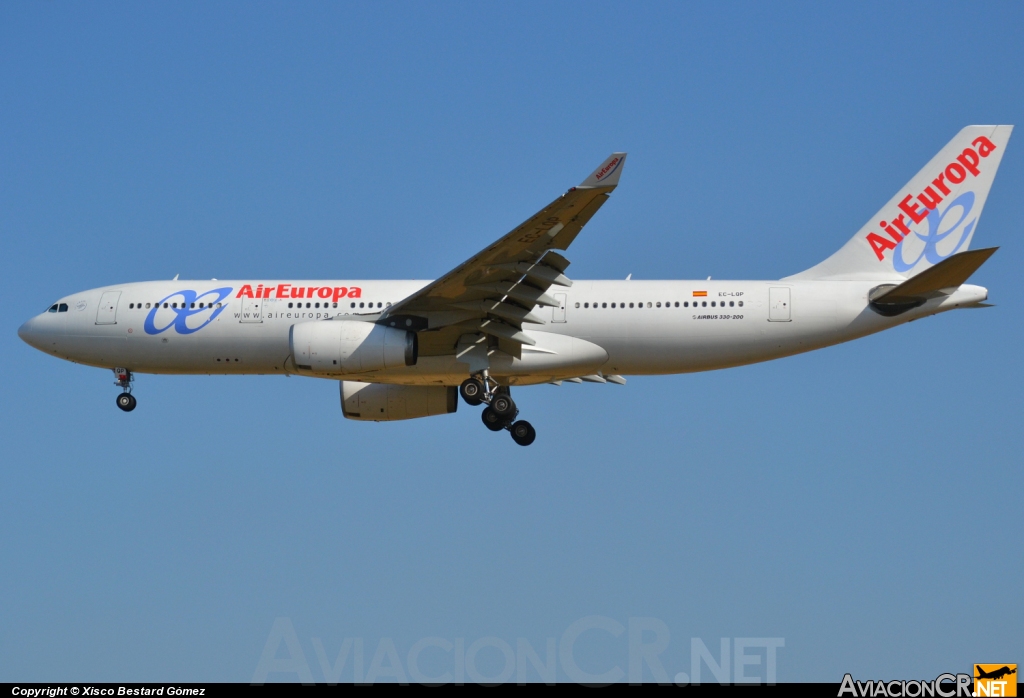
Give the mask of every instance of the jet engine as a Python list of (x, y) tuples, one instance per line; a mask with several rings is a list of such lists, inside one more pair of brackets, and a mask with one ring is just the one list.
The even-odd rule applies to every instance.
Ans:
[(291, 354), (298, 370), (320, 374), (337, 375), (416, 365), (418, 346), (416, 333), (366, 322), (342, 320), (330, 320), (300, 323), (292, 326), (289, 339)]
[(459, 400), (457, 387), (433, 386), (413, 386), (365, 383), (356, 381), (340, 381), (341, 403), (343, 413), (346, 418), (363, 421), (391, 421), (417, 418), (452, 413), (456, 412)]

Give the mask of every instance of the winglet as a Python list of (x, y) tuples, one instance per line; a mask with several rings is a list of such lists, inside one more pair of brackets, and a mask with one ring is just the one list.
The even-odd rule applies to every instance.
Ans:
[(622, 167), (626, 158), (626, 153), (622, 152), (616, 152), (611, 155), (588, 177), (579, 185), (579, 188), (604, 187), (616, 187), (622, 172)]

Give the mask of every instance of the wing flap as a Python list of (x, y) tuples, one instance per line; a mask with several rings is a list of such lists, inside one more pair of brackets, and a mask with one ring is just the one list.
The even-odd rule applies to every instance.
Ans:
[(520, 330), (520, 329), (496, 320), (485, 320), (479, 324), (479, 331), (499, 338), (513, 341), (518, 343), (533, 346), (537, 342), (531, 338)]
[(494, 315), (499, 318), (519, 324), (523, 323), (544, 324), (544, 320), (522, 307), (498, 301), (484, 300), (452, 304), (457, 308)]
[(546, 294), (543, 290), (524, 284), (502, 283), (494, 283), (468, 287), (472, 290), (477, 289), (486, 292), (486, 297), (495, 299), (499, 301), (507, 297), (528, 304), (532, 307), (536, 305), (556, 307), (559, 305), (558, 301)]
[(532, 263), (527, 262), (509, 263), (494, 266), (496, 269), (512, 271), (521, 276), (525, 275), (529, 277), (545, 286), (549, 286), (555, 284), (570, 287), (573, 283), (558, 270), (543, 263), (543, 261)]

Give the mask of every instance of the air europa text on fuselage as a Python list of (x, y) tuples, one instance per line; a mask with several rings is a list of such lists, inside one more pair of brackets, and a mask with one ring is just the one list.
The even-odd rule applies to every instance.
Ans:
[(300, 286), (287, 283), (282, 283), (275, 286), (258, 284), (255, 289), (249, 284), (242, 285), (235, 298), (267, 298), (286, 299), (309, 298), (329, 299), (336, 303), (340, 298), (361, 298), (361, 288), (341, 286), (332, 287)]
[(988, 157), (997, 147), (989, 138), (982, 136), (972, 140), (973, 147), (968, 147), (941, 171), (925, 189), (915, 197), (909, 193), (897, 204), (902, 213), (890, 222), (880, 221), (879, 225), (888, 237), (871, 232), (865, 237), (879, 261), (883, 261), (886, 250), (894, 250), (901, 241), (912, 232), (908, 225), (922, 223), (944, 198), (952, 193), (949, 185), (959, 185), (966, 180), (968, 173), (973, 177), (977, 177), (981, 171), (979, 166), (982, 159)]

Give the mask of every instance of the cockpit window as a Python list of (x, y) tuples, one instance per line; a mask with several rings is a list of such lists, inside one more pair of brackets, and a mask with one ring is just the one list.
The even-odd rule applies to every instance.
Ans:
[(58, 312), (58, 304), (54, 304), (49, 308), (48, 308), (47, 312), (54, 313)]
[(64, 303), (60, 303), (58, 307), (58, 312), (64, 313), (63, 312), (68, 312), (68, 304)]

